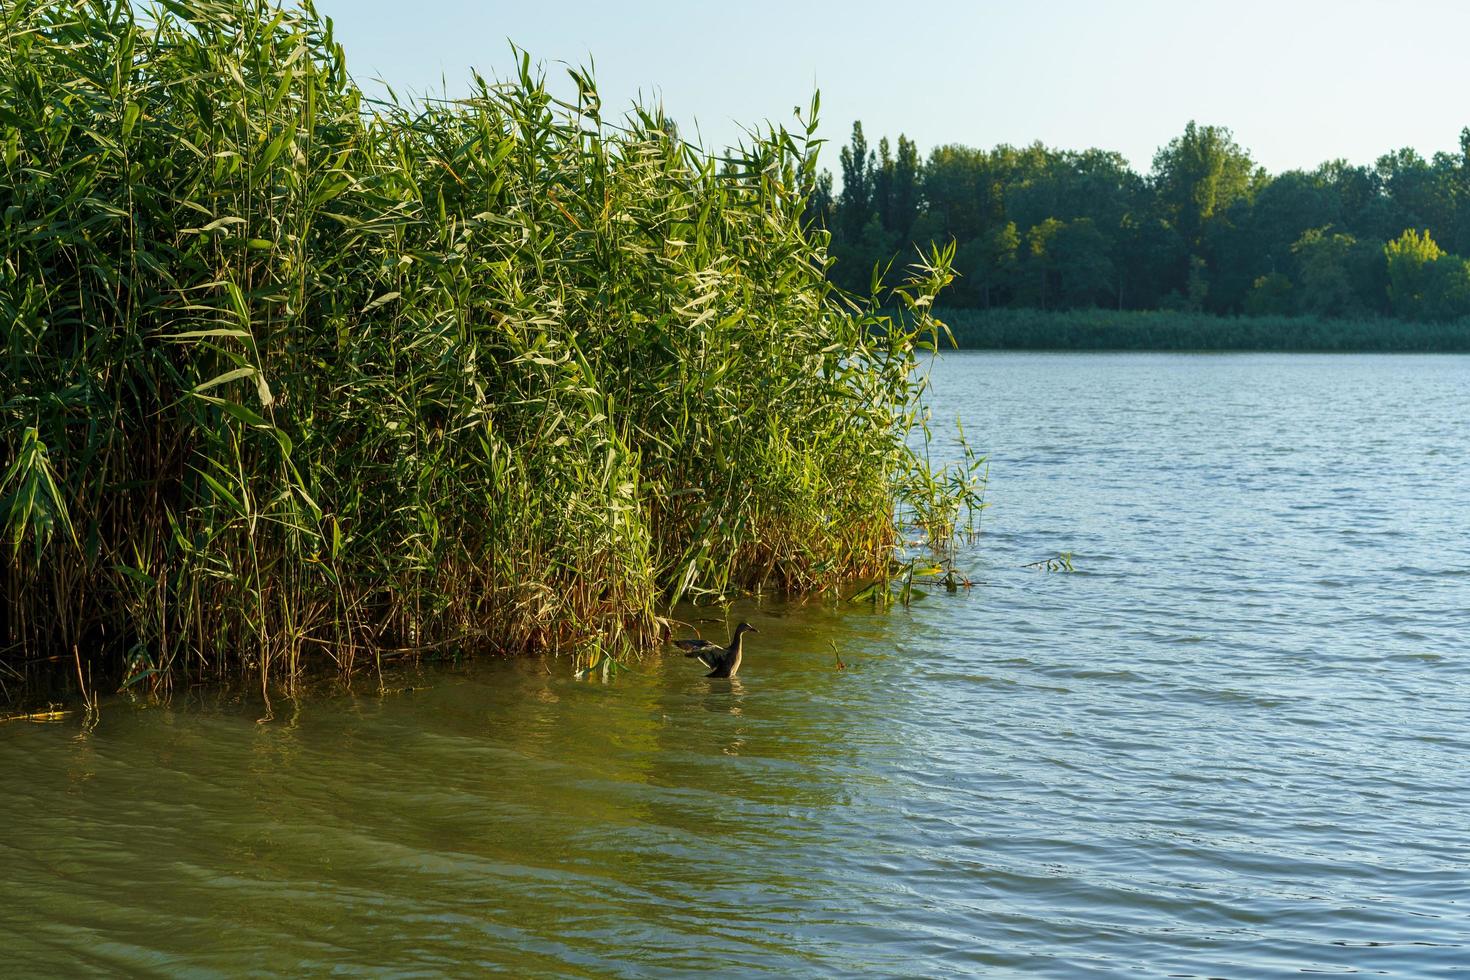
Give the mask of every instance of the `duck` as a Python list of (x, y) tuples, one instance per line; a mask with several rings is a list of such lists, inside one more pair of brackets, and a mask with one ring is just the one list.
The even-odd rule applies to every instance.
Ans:
[(736, 626), (729, 646), (721, 646), (705, 639), (675, 640), (674, 645), (685, 652), (685, 657), (696, 658), (707, 667), (713, 668), (705, 676), (711, 678), (731, 678), (736, 675), (742, 660), (744, 633), (760, 631), (745, 621)]

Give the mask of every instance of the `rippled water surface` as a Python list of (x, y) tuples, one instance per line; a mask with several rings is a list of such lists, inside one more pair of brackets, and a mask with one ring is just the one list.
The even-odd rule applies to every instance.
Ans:
[[(1470, 967), (1470, 357), (958, 354), (936, 366), (938, 415), (961, 413), (992, 468), (983, 538), (964, 558), (977, 587), (886, 614), (819, 604), (736, 609), (759, 627), (737, 681), (708, 681), (683, 658), (652, 659), (609, 681), (574, 681), (564, 663), (484, 663), (396, 678), (385, 696), (366, 683), (356, 693), (277, 706), (273, 723), (251, 701), (181, 697), (169, 708), (110, 703), (90, 736), (75, 722), (0, 727), (0, 974), (483, 973), (652, 976), (706, 970), (732, 974), (1109, 974), (1246, 977), (1317, 971), (1435, 977)], [(1050, 574), (1020, 567), (1063, 550), (1075, 553), (1076, 574)]]

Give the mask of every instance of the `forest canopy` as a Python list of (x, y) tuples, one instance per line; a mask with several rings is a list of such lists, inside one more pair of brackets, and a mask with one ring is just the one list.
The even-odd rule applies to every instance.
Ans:
[(950, 306), (985, 308), (1171, 310), (1236, 315), (1389, 316), (1442, 323), (1470, 315), (1470, 130), (1461, 131), (1458, 153), (1438, 153), (1428, 160), (1410, 148), (1386, 153), (1370, 167), (1335, 159), (1312, 169), (1268, 174), (1226, 128), (1189, 122), (1183, 133), (1158, 150), (1148, 174), (1140, 174), (1117, 152), (1000, 145), (989, 151), (951, 143), (935, 148), (924, 161), (905, 135), (870, 146), (859, 121), (840, 155), (841, 190), (827, 173), (812, 200), (810, 217), (831, 230), (836, 282), (866, 293), (875, 267), (899, 269), (915, 248), (954, 241), (959, 278), (946, 297)]

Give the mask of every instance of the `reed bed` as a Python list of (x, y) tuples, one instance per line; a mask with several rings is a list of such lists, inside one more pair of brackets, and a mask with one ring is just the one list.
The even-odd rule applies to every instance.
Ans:
[(890, 567), (900, 518), (947, 529), (978, 486), (964, 474), (932, 472), (911, 443), (924, 382), (917, 366), (943, 333), (928, 306), (949, 277), (945, 253), (918, 263), (897, 293), (853, 299), (827, 284), (826, 236), (802, 218), (817, 175), (816, 101), (793, 128), (765, 126), (740, 147), (715, 155), (682, 142), (658, 113), (640, 107), (606, 118), (591, 76), (576, 70), (562, 100), (526, 56), (510, 81), (476, 79), (472, 98), (369, 102), (352, 80), (330, 25), (306, 2), (285, 9), (265, 0), (166, 0), (143, 12), (124, 0), (10, 0), (0, 10), (0, 520), (4, 533), (0, 682), (6, 696), (62, 666), (85, 687), (108, 682), (163, 690), (181, 678), (256, 677), (264, 689), (318, 666), (349, 672), (395, 654), (557, 651), (583, 658), (636, 652), (660, 638), (667, 603), (746, 590), (813, 593)]
[(949, 326), (959, 347), (973, 349), (1215, 351), (1375, 352), (1470, 352), (1470, 321), (1443, 323), (1412, 322), (1381, 317), (1331, 318), (1312, 316), (1223, 316), (1205, 313), (1153, 311), (997, 309), (993, 310), (945, 309), (940, 314)]

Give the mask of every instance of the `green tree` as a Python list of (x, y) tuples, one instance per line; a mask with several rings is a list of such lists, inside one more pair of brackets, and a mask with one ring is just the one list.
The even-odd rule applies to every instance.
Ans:
[(1239, 245), (1248, 263), (1253, 260), (1255, 273), (1283, 270), (1292, 265), (1292, 248), (1308, 230), (1338, 225), (1341, 217), (1340, 205), (1332, 187), (1318, 174), (1291, 169), (1262, 184), (1254, 199), (1248, 220), (1238, 223), (1241, 231)]
[(1427, 297), (1430, 280), (1429, 267), (1445, 254), (1426, 231), (1422, 233), (1409, 229), (1384, 246), (1387, 268), (1387, 291), (1390, 304), (1395, 315), (1410, 319), (1422, 318), (1428, 309)]
[(1014, 288), (1019, 267), (1020, 237), (1014, 222), (1009, 222), (975, 239), (967, 242), (956, 251), (955, 269), (961, 276), (954, 289), (975, 304), (987, 308)]
[(840, 159), (843, 185), (837, 208), (838, 231), (849, 242), (856, 242), (861, 237), (872, 210), (874, 157), (868, 146), (860, 121), (854, 121), (850, 144), (841, 150)]
[(1004, 209), (998, 195), (989, 157), (986, 152), (955, 144), (936, 147), (931, 153), (921, 175), (921, 189), (925, 214), (924, 224), (942, 241), (952, 239), (963, 242), (976, 238), (990, 227), (1004, 222)]
[(1427, 279), (1424, 303), (1421, 312), (1422, 319), (1433, 321), (1450, 321), (1470, 316), (1470, 262), (1458, 255), (1446, 254), (1426, 265)]
[(1183, 291), (1175, 290), (1160, 301), (1160, 308), (1175, 311), (1196, 313), (1202, 310), (1209, 295), (1209, 286), (1206, 261), (1201, 256), (1193, 255), (1188, 258), (1188, 269)]
[(1209, 293), (1209, 285), (1206, 273), (1206, 263), (1204, 259), (1198, 256), (1192, 256), (1190, 260), (1190, 269), (1186, 284), (1185, 296), (1187, 309), (1196, 312), (1203, 309)]
[(874, 212), (870, 216), (861, 236), (852, 246), (849, 259), (853, 274), (860, 277), (856, 285), (864, 290), (870, 288), (873, 274), (882, 275), (894, 260), (898, 251), (898, 242), (883, 226), (878, 214)]
[(804, 219), (805, 223), (824, 229), (831, 229), (834, 205), (832, 173), (824, 170), (816, 177), (811, 194), (808, 198)]
[(1449, 240), (1452, 251), (1461, 254), (1470, 254), (1470, 127), (1462, 129), (1459, 138), (1459, 153), (1445, 160), (1447, 172), (1446, 176), (1452, 236)]
[(1286, 315), (1294, 311), (1292, 282), (1284, 273), (1273, 272), (1255, 280), (1245, 302), (1245, 310), (1250, 316)]
[(1191, 245), (1199, 246), (1208, 223), (1237, 199), (1249, 198), (1263, 174), (1253, 162), (1248, 152), (1236, 145), (1229, 129), (1213, 126), (1199, 126), (1192, 120), (1181, 136), (1174, 139), (1155, 155), (1153, 182), (1160, 200), (1176, 228)]
[(1428, 233), (1440, 238), (1446, 238), (1446, 228), (1436, 190), (1434, 169), (1422, 156), (1411, 148), (1405, 148), (1380, 156), (1375, 168), (1390, 210), (1386, 218), (1390, 228), (1422, 228)]
[(877, 216), (883, 228), (892, 229), (892, 195), (895, 176), (895, 163), (887, 136), (880, 138), (876, 159), (870, 166), (872, 187), (871, 208), (873, 214)]
[(1064, 224), (1054, 235), (1050, 247), (1057, 276), (1057, 305), (1071, 307), (1096, 305), (1098, 297), (1109, 292), (1114, 277), (1114, 266), (1109, 254), (1109, 241), (1090, 218), (1083, 218)]
[(1116, 305), (1120, 308), (1155, 308), (1174, 285), (1176, 270), (1184, 265), (1187, 252), (1183, 241), (1174, 228), (1158, 214), (1151, 202), (1145, 200), (1143, 210), (1126, 216), (1119, 230), (1120, 237), (1117, 246), (1116, 270), (1117, 290)]
[(898, 139), (889, 199), (889, 209), (884, 218), (885, 226), (891, 231), (905, 238), (911, 234), (919, 209), (919, 176), (920, 166), (917, 145), (901, 133)]
[(1291, 248), (1297, 260), (1299, 289), (1297, 298), (1300, 311), (1323, 316), (1339, 316), (1358, 311), (1355, 293), (1350, 280), (1349, 263), (1358, 242), (1352, 235), (1332, 233), (1330, 228), (1309, 229)]
[(1028, 283), (1025, 290), (1043, 310), (1048, 308), (1050, 284), (1057, 267), (1056, 238), (1066, 225), (1056, 218), (1048, 218), (1028, 230), (1026, 234), (1026, 245), (1024, 260)]

